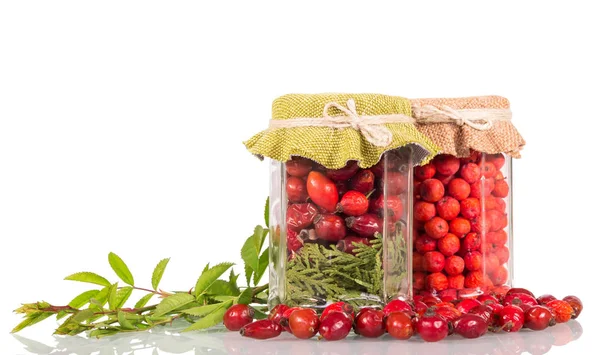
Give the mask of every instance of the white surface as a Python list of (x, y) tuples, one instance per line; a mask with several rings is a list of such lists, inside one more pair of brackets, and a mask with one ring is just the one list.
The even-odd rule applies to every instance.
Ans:
[[(550, 353), (579, 353), (597, 343), (592, 335), (600, 330), (593, 316), (600, 313), (594, 302), (597, 273), (597, 204), (598, 198), (596, 158), (600, 58), (595, 44), (600, 28), (596, 11), (580, 2), (536, 5), (532, 2), (404, 4), (394, 2), (306, 1), (291, 3), (272, 2), (42, 1), (0, 2), (0, 267), (2, 271), (0, 338), (2, 354), (29, 353), (7, 332), (20, 320), (9, 312), (21, 303), (42, 299), (63, 304), (87, 286), (60, 280), (74, 271), (88, 270), (112, 277), (105, 255), (112, 250), (124, 258), (140, 283), (150, 284), (150, 272), (159, 258), (173, 257), (161, 285), (167, 289), (190, 288), (206, 262), (239, 261), (239, 247), (260, 220), (267, 191), (267, 166), (247, 154), (241, 142), (268, 125), (271, 99), (288, 92), (377, 92), (415, 97), (497, 94), (510, 98), (516, 124), (528, 142), (522, 160), (515, 162), (515, 208), (516, 284), (543, 293), (580, 295), (586, 306), (580, 322), (587, 335), (563, 347), (553, 347)], [(333, 345), (301, 341), (254, 343), (229, 335), (190, 334), (184, 343), (156, 335), (140, 335), (167, 353), (172, 345), (179, 354), (208, 342), (223, 351), (229, 341), (248, 353), (255, 347), (321, 350), (336, 353), (362, 348), (349, 341)], [(49, 320), (21, 335), (51, 346), (57, 341), (49, 336), (53, 322)], [(63, 338), (54, 353), (88, 353), (80, 347), (105, 344)], [(471, 340), (435, 345), (455, 352), (478, 353)], [(404, 346), (399, 343), (368, 342), (366, 353)], [(549, 340), (544, 334), (519, 337), (525, 344)], [(497, 340), (484, 338), (481, 344)]]

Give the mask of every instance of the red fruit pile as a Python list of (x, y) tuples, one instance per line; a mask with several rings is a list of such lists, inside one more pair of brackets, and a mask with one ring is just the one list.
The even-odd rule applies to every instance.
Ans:
[(414, 169), (415, 191), (414, 216), (415, 226), (413, 261), (413, 284), (415, 295), (425, 291), (441, 295), (445, 293), (472, 296), (483, 292), (489, 292), (506, 284), (509, 274), (505, 264), (509, 261), (508, 236), (506, 230), (508, 223), (505, 198), (509, 195), (509, 186), (502, 173), (505, 160), (504, 154), (484, 154), (473, 152), (469, 157), (460, 159), (450, 155), (438, 155), (431, 163)]
[(224, 319), (225, 326), (231, 330), (239, 330), (243, 336), (258, 339), (267, 339), (275, 337), (286, 331), (301, 339), (309, 339), (319, 334), (318, 338), (331, 341), (344, 339), (353, 328), (356, 335), (371, 338), (377, 338), (387, 333), (394, 338), (404, 340), (418, 334), (426, 343), (439, 341), (454, 333), (466, 338), (477, 338), (489, 331), (516, 332), (524, 328), (537, 331), (577, 318), (583, 309), (582, 301), (575, 296), (568, 296), (560, 300), (550, 295), (544, 295), (537, 298), (530, 291), (520, 288), (513, 288), (502, 294), (485, 294), (474, 298), (458, 299), (448, 302), (432, 295), (418, 296), (411, 302), (400, 300), (392, 300), (381, 310), (374, 308), (363, 308), (356, 315), (352, 306), (343, 302), (332, 303), (325, 308), (320, 315), (312, 308), (291, 307), (282, 304), (275, 306), (269, 314), (267, 319), (253, 322), (248, 317), (253, 314), (252, 309), (245, 305), (234, 305), (226, 313)]
[[(376, 233), (383, 233), (385, 212), (389, 216), (387, 220), (391, 228), (404, 215), (404, 204), (403, 193), (407, 190), (408, 176), (401, 170), (403, 161), (395, 150), (385, 153), (379, 163), (369, 169), (360, 169), (356, 161), (349, 161), (346, 166), (340, 169), (327, 169), (321, 165), (305, 158), (295, 157), (285, 164), (287, 175), (286, 189), (288, 200), (286, 219), (287, 223), (287, 246), (290, 257), (299, 252), (305, 243), (318, 243), (324, 245), (336, 245), (339, 250), (353, 254), (357, 243), (368, 245)], [(383, 187), (387, 189), (387, 199), (384, 200)]]

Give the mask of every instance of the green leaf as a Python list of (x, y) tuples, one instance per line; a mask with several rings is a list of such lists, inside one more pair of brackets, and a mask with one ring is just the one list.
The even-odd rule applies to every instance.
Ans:
[(108, 285), (110, 286), (105, 287), (98, 292), (94, 297), (90, 299), (90, 304), (93, 304), (99, 307), (103, 307), (106, 303), (111, 292), (113, 287), (113, 285)]
[(117, 255), (111, 252), (108, 257), (109, 262), (112, 268), (119, 278), (124, 282), (132, 286), (134, 285), (134, 279), (129, 269), (122, 259)]
[(116, 309), (117, 299), (117, 293), (118, 283), (116, 283), (112, 285), (111, 284), (110, 289), (108, 295), (108, 303), (109, 307), (111, 310), (115, 310)]
[(266, 201), (264, 209), (264, 217), (265, 225), (268, 229), (270, 225), (270, 223), (269, 225), (270, 219), (270, 215), (269, 211), (270, 207), (270, 199), (269, 196), (266, 200)]
[(249, 274), (249, 268), (256, 273), (259, 268), (259, 259), (260, 253), (266, 237), (269, 231), (261, 226), (255, 226), (254, 234), (247, 239), (244, 244), (241, 251), (241, 256), (244, 261), (245, 267), (246, 276), (248, 283), (250, 279)]
[(253, 318), (257, 320), (259, 320), (266, 319), (268, 316), (269, 315), (261, 311), (254, 307), (250, 307), (254, 310), (254, 314)]
[(233, 286), (230, 282), (222, 280), (216, 280), (205, 293), (212, 295), (236, 296), (240, 295), (240, 290), (237, 286)]
[(190, 294), (186, 293), (177, 293), (175, 294), (163, 299), (157, 306), (153, 316), (161, 316), (169, 313), (179, 308), (195, 301), (195, 297)]
[(28, 315), (27, 315), (26, 319), (25, 319), (14, 328), (12, 329), (11, 333), (15, 333), (18, 332), (26, 327), (33, 325), (49, 317), (55, 313), (52, 312), (35, 312)]
[(90, 309), (87, 309), (76, 312), (69, 320), (78, 323), (82, 323), (87, 320), (94, 315), (94, 311)]
[(231, 263), (220, 263), (210, 268), (203, 272), (197, 281), (194, 291), (194, 294), (197, 298), (205, 293), (218, 278), (235, 264)]
[(251, 282), (253, 271), (252, 267), (248, 266), (250, 265), (245, 265), (244, 268), (247, 285), (248, 286), (250, 287), (251, 286)]
[(141, 308), (145, 306), (150, 300), (154, 295), (153, 293), (149, 293), (141, 298), (135, 305), (134, 308)]
[(171, 258), (165, 258), (167, 259), (162, 259), (157, 265), (154, 270), (152, 276), (152, 286), (154, 290), (157, 290), (159, 284), (161, 280), (166, 267), (170, 259)]
[(103, 277), (92, 272), (79, 272), (65, 277), (65, 280), (77, 281), (95, 284), (103, 286), (109, 286), (112, 284), (108, 280)]
[(90, 302), (91, 299), (97, 295), (100, 291), (98, 290), (90, 290), (82, 293), (74, 298), (68, 305), (73, 308), (79, 308)]
[(223, 317), (228, 308), (233, 304), (233, 301), (221, 302), (218, 307), (213, 310), (187, 328), (183, 330), (183, 332), (206, 329), (216, 325), (223, 321)]
[(127, 286), (121, 288), (117, 290), (116, 295), (115, 302), (114, 307), (115, 305), (115, 310), (123, 307), (124, 305), (131, 295), (133, 290), (133, 287)]
[(230, 271), (229, 280), (230, 287), (233, 291), (234, 289), (237, 293), (238, 296), (240, 292), (238, 285), (237, 284), (237, 280), (239, 276), (239, 274), (235, 274), (233, 270), (233, 269)]
[(200, 317), (202, 317), (222, 307), (222, 303), (215, 303), (217, 304), (212, 304), (203, 306), (195, 307), (184, 310), (182, 312), (189, 315)]
[(250, 304), (252, 301), (254, 288), (247, 287), (240, 295), (237, 303), (240, 304)]
[(136, 328), (126, 317), (125, 313), (120, 311), (119, 310), (117, 317), (119, 323), (123, 329), (132, 330), (136, 329)]
[(254, 273), (254, 277), (253, 281), (255, 286), (257, 286), (268, 267), (269, 263), (269, 250), (268, 248), (264, 250), (259, 259), (259, 263), (258, 268)]

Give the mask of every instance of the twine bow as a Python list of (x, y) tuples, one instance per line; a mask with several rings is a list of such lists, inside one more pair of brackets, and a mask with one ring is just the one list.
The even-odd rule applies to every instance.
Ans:
[(480, 131), (492, 129), (494, 121), (511, 120), (511, 112), (507, 109), (471, 109), (457, 110), (445, 105), (440, 106), (439, 108), (431, 105), (426, 105), (421, 107), (413, 107), (413, 115), (418, 123), (422, 124), (433, 123), (454, 123), (459, 126), (466, 125)]
[[(356, 130), (370, 143), (379, 147), (385, 147), (391, 144), (393, 139), (393, 133), (383, 124), (390, 123), (414, 123), (414, 118), (401, 114), (377, 115), (359, 115), (356, 109), (356, 105), (354, 99), (349, 99), (345, 107), (336, 102), (330, 102), (324, 105), (323, 118), (312, 118), (304, 117), (281, 120), (271, 120), (268, 128), (272, 129), (302, 127), (315, 127), (346, 128), (350, 127)], [(328, 113), (331, 108), (336, 108), (345, 114), (338, 116), (332, 116)]]

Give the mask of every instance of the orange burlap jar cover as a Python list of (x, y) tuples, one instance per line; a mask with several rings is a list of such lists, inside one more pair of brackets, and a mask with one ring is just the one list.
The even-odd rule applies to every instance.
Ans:
[[(480, 97), (446, 98), (411, 99), (413, 116), (416, 120), (417, 129), (433, 141), (433, 143), (440, 147), (442, 153), (462, 157), (470, 156), (470, 149), (491, 154), (500, 153), (505, 153), (515, 158), (520, 158), (520, 151), (526, 143), (510, 120), (510, 104), (506, 98), (498, 96), (481, 96)], [(430, 119), (435, 115), (438, 119)]]

